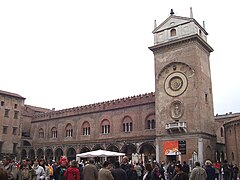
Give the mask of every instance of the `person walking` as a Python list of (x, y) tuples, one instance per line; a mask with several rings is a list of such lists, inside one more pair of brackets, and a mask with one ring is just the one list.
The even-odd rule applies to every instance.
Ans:
[(98, 180), (114, 180), (114, 179), (110, 170), (110, 163), (107, 161), (106, 160), (103, 164), (103, 166), (99, 171), (98, 176)]
[(212, 166), (212, 162), (210, 160), (206, 160), (205, 164), (205, 168), (207, 176), (207, 180), (215, 180), (215, 170)]
[(11, 162), (12, 159), (8, 156), (5, 156), (2, 160), (3, 166), (4, 168), (7, 172), (8, 176), (8, 180), (15, 180), (17, 177), (17, 170), (16, 166), (12, 163)]
[(8, 176), (7, 172), (4, 168), (0, 167), (0, 179), (3, 180), (8, 180)]
[(187, 161), (183, 161), (182, 170), (184, 172), (188, 175), (189, 175), (190, 169), (189, 165), (185, 162)]
[(39, 165), (39, 160), (38, 159), (34, 159), (32, 168), (35, 170), (36, 174), (36, 180), (44, 180), (45, 178), (45, 172), (42, 166)]
[(77, 161), (74, 160), (70, 162), (70, 166), (64, 174), (64, 176), (65, 176), (67, 180), (80, 180), (80, 172), (78, 168), (78, 164)]
[(128, 180), (127, 177), (127, 175), (125, 171), (120, 167), (120, 164), (117, 160), (114, 164), (114, 167), (111, 171), (112, 174), (114, 178), (114, 180)]
[(221, 166), (219, 162), (220, 161), (216, 161), (213, 165), (213, 166), (215, 170), (215, 178), (218, 180), (220, 180), (221, 175), (220, 171), (221, 173)]
[(23, 159), (19, 169), (17, 177), (18, 177), (18, 180), (34, 180), (36, 177), (36, 173), (32, 168), (30, 164), (29, 165), (26, 159)]
[(151, 164), (149, 163), (147, 163), (145, 167), (146, 169), (146, 171), (143, 177), (143, 180), (152, 180), (152, 171), (153, 169)]
[(138, 164), (140, 163), (136, 163), (134, 167), (134, 168), (136, 171), (138, 176), (138, 180), (141, 180), (142, 176), (142, 167)]
[(207, 179), (207, 175), (205, 169), (200, 166), (200, 162), (195, 162), (195, 166), (192, 171), (190, 175), (190, 180), (205, 180)]
[(175, 166), (175, 172), (176, 172), (173, 178), (171, 179), (174, 180), (189, 180), (189, 179), (188, 175), (184, 172), (182, 170), (182, 165), (179, 163), (178, 162)]
[(223, 180), (229, 180), (230, 178), (230, 171), (227, 160), (224, 160), (223, 163), (221, 170), (221, 171), (223, 175)]
[(237, 180), (238, 176), (239, 169), (236, 163), (233, 167), (233, 180)]
[(86, 180), (97, 180), (98, 178), (98, 172), (97, 168), (94, 164), (94, 160), (92, 159), (90, 159), (88, 164), (84, 166), (83, 171), (83, 179)]
[(137, 172), (134, 168), (134, 165), (132, 164), (130, 164), (130, 169), (127, 174), (128, 180), (138, 180), (138, 177)]

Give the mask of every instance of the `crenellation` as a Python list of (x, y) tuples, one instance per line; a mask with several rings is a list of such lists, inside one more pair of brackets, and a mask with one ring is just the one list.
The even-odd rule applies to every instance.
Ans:
[(148, 93), (137, 95), (132, 96), (124, 98), (107, 101), (91, 104), (75, 107), (59, 110), (52, 111), (44, 113), (38, 113), (34, 115), (33, 121), (46, 120), (58, 118), (60, 117), (76, 115), (84, 113), (90, 113), (105, 110), (109, 110), (117, 108), (120, 108), (128, 106), (132, 106), (149, 102), (154, 102), (155, 94), (155, 93), (151, 92), (153, 93)]

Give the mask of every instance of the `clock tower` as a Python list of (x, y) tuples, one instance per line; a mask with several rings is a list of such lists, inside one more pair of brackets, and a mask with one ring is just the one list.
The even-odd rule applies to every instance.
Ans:
[(192, 16), (192, 11), (189, 18), (174, 15), (173, 9), (171, 11), (170, 16), (162, 23), (154, 28), (153, 32), (154, 36), (154, 45), (148, 48), (154, 53), (155, 75), (155, 106), (156, 128), (156, 157), (158, 161), (163, 160), (170, 161), (174, 159), (190, 162), (200, 161), (202, 163), (207, 159), (214, 160), (215, 153), (216, 139), (214, 128), (213, 102), (211, 78), (209, 57), (213, 49), (207, 42), (207, 33), (204, 26), (201, 26)]

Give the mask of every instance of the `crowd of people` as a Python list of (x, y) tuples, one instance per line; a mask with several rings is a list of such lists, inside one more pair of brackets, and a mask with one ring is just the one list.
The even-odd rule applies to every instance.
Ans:
[(239, 179), (238, 175), (239, 171), (237, 165), (229, 164), (226, 160), (222, 163), (217, 162), (213, 163), (209, 160), (206, 161), (204, 165), (201, 166), (199, 162), (195, 162), (195, 166), (191, 169), (187, 163), (187, 162), (180, 163), (180, 161), (174, 161), (167, 164), (163, 161), (160, 162), (154, 161), (144, 164), (142, 162), (132, 163), (129, 160), (127, 156), (123, 156), (121, 163), (118, 161), (111, 163), (108, 161), (101, 163), (95, 163), (94, 159), (91, 159), (85, 162), (77, 162), (76, 160), (68, 161), (66, 157), (62, 157), (58, 162), (53, 161), (48, 162), (43, 159), (35, 159), (31, 161), (28, 158), (22, 159), (21, 163), (16, 163), (8, 157), (4, 157), (0, 170), (0, 180), (235, 180)]

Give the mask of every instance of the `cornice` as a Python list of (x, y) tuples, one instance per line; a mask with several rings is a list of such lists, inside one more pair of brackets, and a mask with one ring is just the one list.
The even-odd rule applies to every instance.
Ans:
[(67, 109), (63, 109), (58, 111), (54, 111), (43, 113), (39, 113), (34, 115), (33, 118), (32, 123), (41, 122), (39, 121), (47, 120), (45, 121), (53, 120), (61, 118), (69, 117), (78, 115), (82, 115), (86, 114), (103, 112), (113, 110), (121, 109), (126, 108), (153, 103), (155, 103), (155, 93), (151, 92), (153, 93), (148, 93), (141, 95), (133, 96), (125, 98), (118, 99), (104, 102), (91, 104)]

